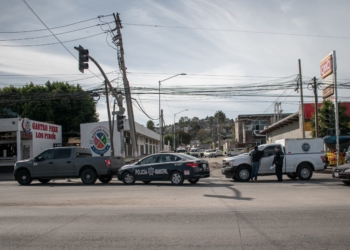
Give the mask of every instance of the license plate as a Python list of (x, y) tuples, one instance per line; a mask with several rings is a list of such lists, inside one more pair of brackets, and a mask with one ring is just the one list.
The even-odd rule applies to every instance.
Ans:
[(334, 175), (334, 177), (339, 177), (339, 173), (335, 172)]

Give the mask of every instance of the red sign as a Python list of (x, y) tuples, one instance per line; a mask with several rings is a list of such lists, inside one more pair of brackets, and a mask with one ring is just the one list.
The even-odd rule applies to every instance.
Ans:
[(332, 55), (330, 55), (321, 61), (320, 69), (321, 71), (321, 75), (322, 79), (323, 79), (332, 73), (333, 73), (333, 66)]

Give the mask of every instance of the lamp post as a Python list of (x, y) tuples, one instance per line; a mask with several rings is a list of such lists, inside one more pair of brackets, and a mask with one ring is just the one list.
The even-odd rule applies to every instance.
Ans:
[(175, 148), (175, 119), (176, 115), (182, 112), (187, 111), (188, 111), (188, 109), (184, 109), (186, 110), (183, 110), (179, 112), (174, 114), (174, 131), (173, 144), (174, 150)]
[(160, 90), (161, 82), (163, 82), (172, 78), (176, 77), (180, 75), (186, 75), (186, 73), (181, 73), (170, 77), (163, 80), (160, 80), (159, 83), (159, 116), (160, 132), (160, 151), (162, 151), (163, 147), (163, 122), (161, 112), (161, 99)]

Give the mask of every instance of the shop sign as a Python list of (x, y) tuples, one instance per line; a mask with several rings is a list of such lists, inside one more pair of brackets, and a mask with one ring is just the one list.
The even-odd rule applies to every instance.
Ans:
[(110, 148), (111, 147), (110, 142), (110, 134), (108, 129), (103, 126), (97, 126), (99, 127), (95, 127), (91, 132), (91, 137), (90, 144), (92, 144), (91, 149), (94, 153), (101, 155), (101, 154), (105, 154)]
[(332, 54), (322, 60), (320, 66), (321, 75), (322, 79), (326, 78), (329, 75), (333, 73), (333, 67)]
[(25, 133), (30, 133), (31, 131), (31, 122), (28, 118), (24, 118), (22, 121), (22, 128)]
[(31, 140), (32, 138), (32, 133), (28, 133), (21, 131), (21, 139), (27, 140)]
[(327, 98), (333, 95), (334, 93), (334, 85), (332, 84), (328, 86), (324, 89), (323, 90), (323, 98)]
[[(37, 122), (33, 122), (32, 125), (33, 132), (35, 129), (35, 138), (42, 139), (56, 140), (56, 134), (54, 133), (58, 133), (58, 126), (54, 125), (50, 125), (42, 123)], [(44, 131), (45, 132), (40, 132), (40, 131)], [(45, 133), (46, 132), (48, 133)]]

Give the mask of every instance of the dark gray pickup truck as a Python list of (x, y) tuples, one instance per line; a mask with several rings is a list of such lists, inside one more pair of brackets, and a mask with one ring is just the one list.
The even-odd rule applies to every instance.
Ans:
[(122, 167), (125, 163), (124, 157), (112, 157), (106, 156), (96, 157), (92, 157), (90, 149), (78, 147), (63, 147), (59, 148), (47, 149), (33, 159), (22, 160), (15, 163), (14, 168), (14, 175), (19, 184), (24, 185), (29, 185), (33, 179), (37, 179), (42, 183), (48, 183), (51, 179), (60, 178), (73, 178), (80, 177), (84, 184), (91, 185), (96, 182), (97, 178), (103, 183), (107, 183), (111, 181), (113, 175), (117, 173), (118, 169)]

